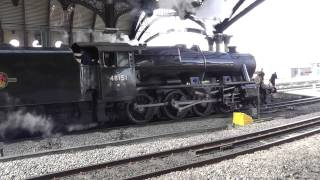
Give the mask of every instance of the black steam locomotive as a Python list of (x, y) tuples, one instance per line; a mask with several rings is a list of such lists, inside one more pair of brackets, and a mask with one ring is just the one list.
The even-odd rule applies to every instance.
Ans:
[(256, 85), (251, 79), (256, 67), (254, 57), (248, 54), (240, 54), (235, 52), (223, 53), (201, 51), (196, 47), (189, 49), (183, 46), (167, 47), (156, 47), (134, 46), (122, 43), (115, 44), (103, 43), (79, 43), (78, 45), (82, 58), (90, 59), (91, 63), (82, 64), (77, 61), (72, 50), (68, 48), (24, 48), (4, 47), (0, 49), (0, 121), (5, 121), (8, 114), (22, 108), (26, 111), (32, 111), (54, 117), (57, 121), (61, 120), (62, 124), (91, 121), (102, 122), (126, 118), (135, 123), (145, 123), (156, 118), (180, 119), (189, 116), (205, 116), (217, 111), (225, 112), (245, 107), (256, 99)]

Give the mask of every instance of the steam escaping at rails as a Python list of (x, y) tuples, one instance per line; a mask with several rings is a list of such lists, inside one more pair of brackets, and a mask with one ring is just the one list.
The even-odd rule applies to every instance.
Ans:
[(66, 129), (67, 133), (68, 132), (78, 131), (85, 130), (97, 127), (99, 125), (96, 123), (91, 123), (89, 124), (76, 124), (68, 125)]
[(49, 117), (48, 117), (41, 115), (37, 115), (36, 113), (24, 112), (23, 110), (19, 110), (19, 111), (9, 113), (7, 116), (7, 120), (0, 124), (0, 138), (2, 139), (6, 138), (7, 134), (8, 133), (13, 134), (11, 133), (18, 134), (20, 133), (20, 131), (24, 131), (31, 134), (32, 135), (39, 133), (40, 133), (45, 137), (50, 137), (52, 134), (54, 127), (53, 120)]

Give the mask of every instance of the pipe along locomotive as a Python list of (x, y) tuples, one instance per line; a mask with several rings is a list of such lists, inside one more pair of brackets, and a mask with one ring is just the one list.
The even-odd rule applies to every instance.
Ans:
[[(53, 117), (55, 124), (63, 126), (70, 123), (85, 122), (106, 122), (119, 119), (126, 118), (135, 123), (142, 124), (157, 118), (176, 119), (181, 119), (187, 116), (207, 116), (215, 111), (228, 112), (254, 104), (257, 97), (257, 86), (251, 79), (255, 70), (256, 63), (254, 57), (249, 54), (241, 54), (231, 50), (227, 53), (223, 52), (202, 51), (195, 47), (189, 49), (183, 46), (161, 47), (132, 46), (125, 43), (78, 43), (78, 50), (67, 48), (29, 48), (1, 47), (0, 52), (0, 121), (5, 121), (9, 113), (22, 109)], [(78, 63), (73, 51), (79, 51), (92, 61), (86, 64)]]

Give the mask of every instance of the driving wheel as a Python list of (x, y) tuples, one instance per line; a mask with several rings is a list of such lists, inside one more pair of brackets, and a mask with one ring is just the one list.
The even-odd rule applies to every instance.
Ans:
[(165, 95), (164, 102), (168, 102), (168, 105), (162, 107), (162, 109), (165, 115), (166, 116), (171, 119), (175, 119), (174, 120), (185, 118), (188, 113), (188, 109), (187, 109), (180, 111), (175, 107), (173, 105), (174, 102), (177, 101), (184, 101), (187, 99), (185, 94), (182, 91), (178, 90), (174, 90)]
[(153, 107), (140, 107), (137, 105), (145, 105), (152, 104), (153, 102), (153, 98), (147, 94), (145, 93), (140, 93), (138, 94), (137, 94), (134, 100), (128, 103), (126, 107), (126, 111), (130, 121), (137, 124), (143, 124), (149, 122), (153, 117), (155, 108)]

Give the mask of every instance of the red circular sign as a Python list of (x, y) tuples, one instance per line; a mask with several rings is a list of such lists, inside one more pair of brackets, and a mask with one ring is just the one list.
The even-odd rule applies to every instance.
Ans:
[(8, 84), (8, 77), (6, 73), (2, 72), (0, 72), (0, 89), (6, 88)]

